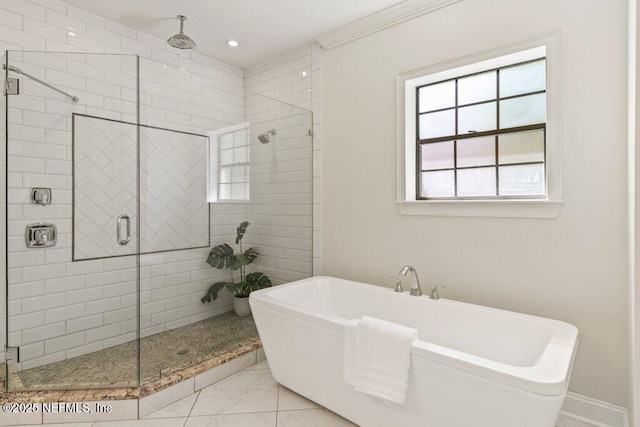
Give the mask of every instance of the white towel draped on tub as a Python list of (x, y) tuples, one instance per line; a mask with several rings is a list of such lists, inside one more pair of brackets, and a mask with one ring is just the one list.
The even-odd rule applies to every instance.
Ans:
[(364, 316), (359, 320), (355, 319), (348, 322), (345, 327), (343, 373), (344, 381), (353, 386), (354, 390), (372, 395), (390, 402), (402, 404), (405, 402), (409, 376), (411, 345), (417, 337), (417, 330), (379, 319)]

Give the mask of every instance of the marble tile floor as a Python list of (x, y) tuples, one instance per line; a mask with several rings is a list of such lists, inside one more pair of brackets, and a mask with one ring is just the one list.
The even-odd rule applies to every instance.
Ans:
[[(349, 421), (280, 385), (272, 377), (267, 361), (263, 361), (207, 387), (202, 390), (153, 413), (140, 420), (104, 422), (68, 423), (63, 425), (70, 427), (292, 427), (340, 427), (357, 426)], [(577, 420), (561, 417), (556, 427), (596, 427)], [(44, 424), (54, 426), (63, 424)]]
[[(84, 423), (68, 423), (63, 425), (73, 427), (202, 427), (302, 427), (306, 426), (321, 427), (342, 427), (356, 425), (306, 399), (278, 384), (273, 378), (266, 360), (252, 366), (147, 416), (142, 420)], [(54, 426), (63, 424), (44, 424)]]

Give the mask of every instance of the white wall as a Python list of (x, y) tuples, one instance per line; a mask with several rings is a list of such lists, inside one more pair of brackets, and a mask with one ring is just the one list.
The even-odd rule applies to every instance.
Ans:
[[(407, 263), (416, 266), (425, 289), (440, 283), (447, 286), (441, 296), (568, 321), (580, 328), (580, 343), (570, 387), (574, 392), (624, 406), (630, 403), (629, 380), (626, 160), (626, 1), (552, 1), (466, 0), (322, 53), (322, 156), (323, 273), (388, 286), (387, 278)], [(401, 216), (396, 206), (396, 75), (405, 72), (557, 31), (562, 33), (561, 131), (564, 207), (557, 219), (415, 217)]]
[[(136, 263), (134, 257), (78, 262), (71, 262), (71, 111), (135, 122), (135, 78), (126, 75), (136, 67), (124, 67), (111, 57), (55, 58), (41, 54), (14, 55), (12, 64), (79, 96), (79, 104), (72, 104), (56, 93), (23, 78), (24, 94), (9, 98), (10, 119), (9, 132), (9, 344), (21, 346), (22, 367), (26, 368), (67, 358), (133, 339), (136, 335)], [(141, 118), (143, 123), (200, 134), (244, 120), (244, 71), (193, 52), (178, 52), (163, 41), (56, 1), (0, 0), (0, 45), (1, 49), (139, 54), (159, 61), (141, 60)], [(201, 305), (200, 298), (215, 278), (226, 277), (226, 272), (214, 270), (205, 263), (208, 248), (141, 256), (141, 332), (143, 336), (184, 325), (229, 310), (231, 302), (226, 290), (214, 304)], [(211, 207), (211, 232), (213, 245), (230, 240), (244, 213), (243, 205), (216, 204)], [(26, 223), (46, 221), (58, 224), (59, 242), (55, 248), (43, 250), (25, 249), (23, 234)], [(33, 185), (53, 188), (53, 204), (45, 207), (28, 205), (28, 190)]]

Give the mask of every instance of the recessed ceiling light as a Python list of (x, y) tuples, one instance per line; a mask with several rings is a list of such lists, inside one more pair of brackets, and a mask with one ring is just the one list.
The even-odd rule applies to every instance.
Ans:
[(238, 41), (234, 40), (230, 39), (232, 40), (227, 40), (226, 44), (231, 47), (237, 47), (241, 44)]
[(308, 75), (307, 71), (303, 71), (305, 70), (301, 71), (301, 75), (304, 77)]

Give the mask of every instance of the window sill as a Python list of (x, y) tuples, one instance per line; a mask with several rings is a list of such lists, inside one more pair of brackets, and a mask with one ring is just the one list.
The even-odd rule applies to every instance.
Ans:
[(470, 217), (491, 217), (514, 218), (543, 218), (552, 219), (557, 217), (563, 206), (563, 202), (559, 200), (515, 200), (443, 200), (421, 201), (401, 201), (395, 202), (402, 215), (421, 216), (447, 216)]

